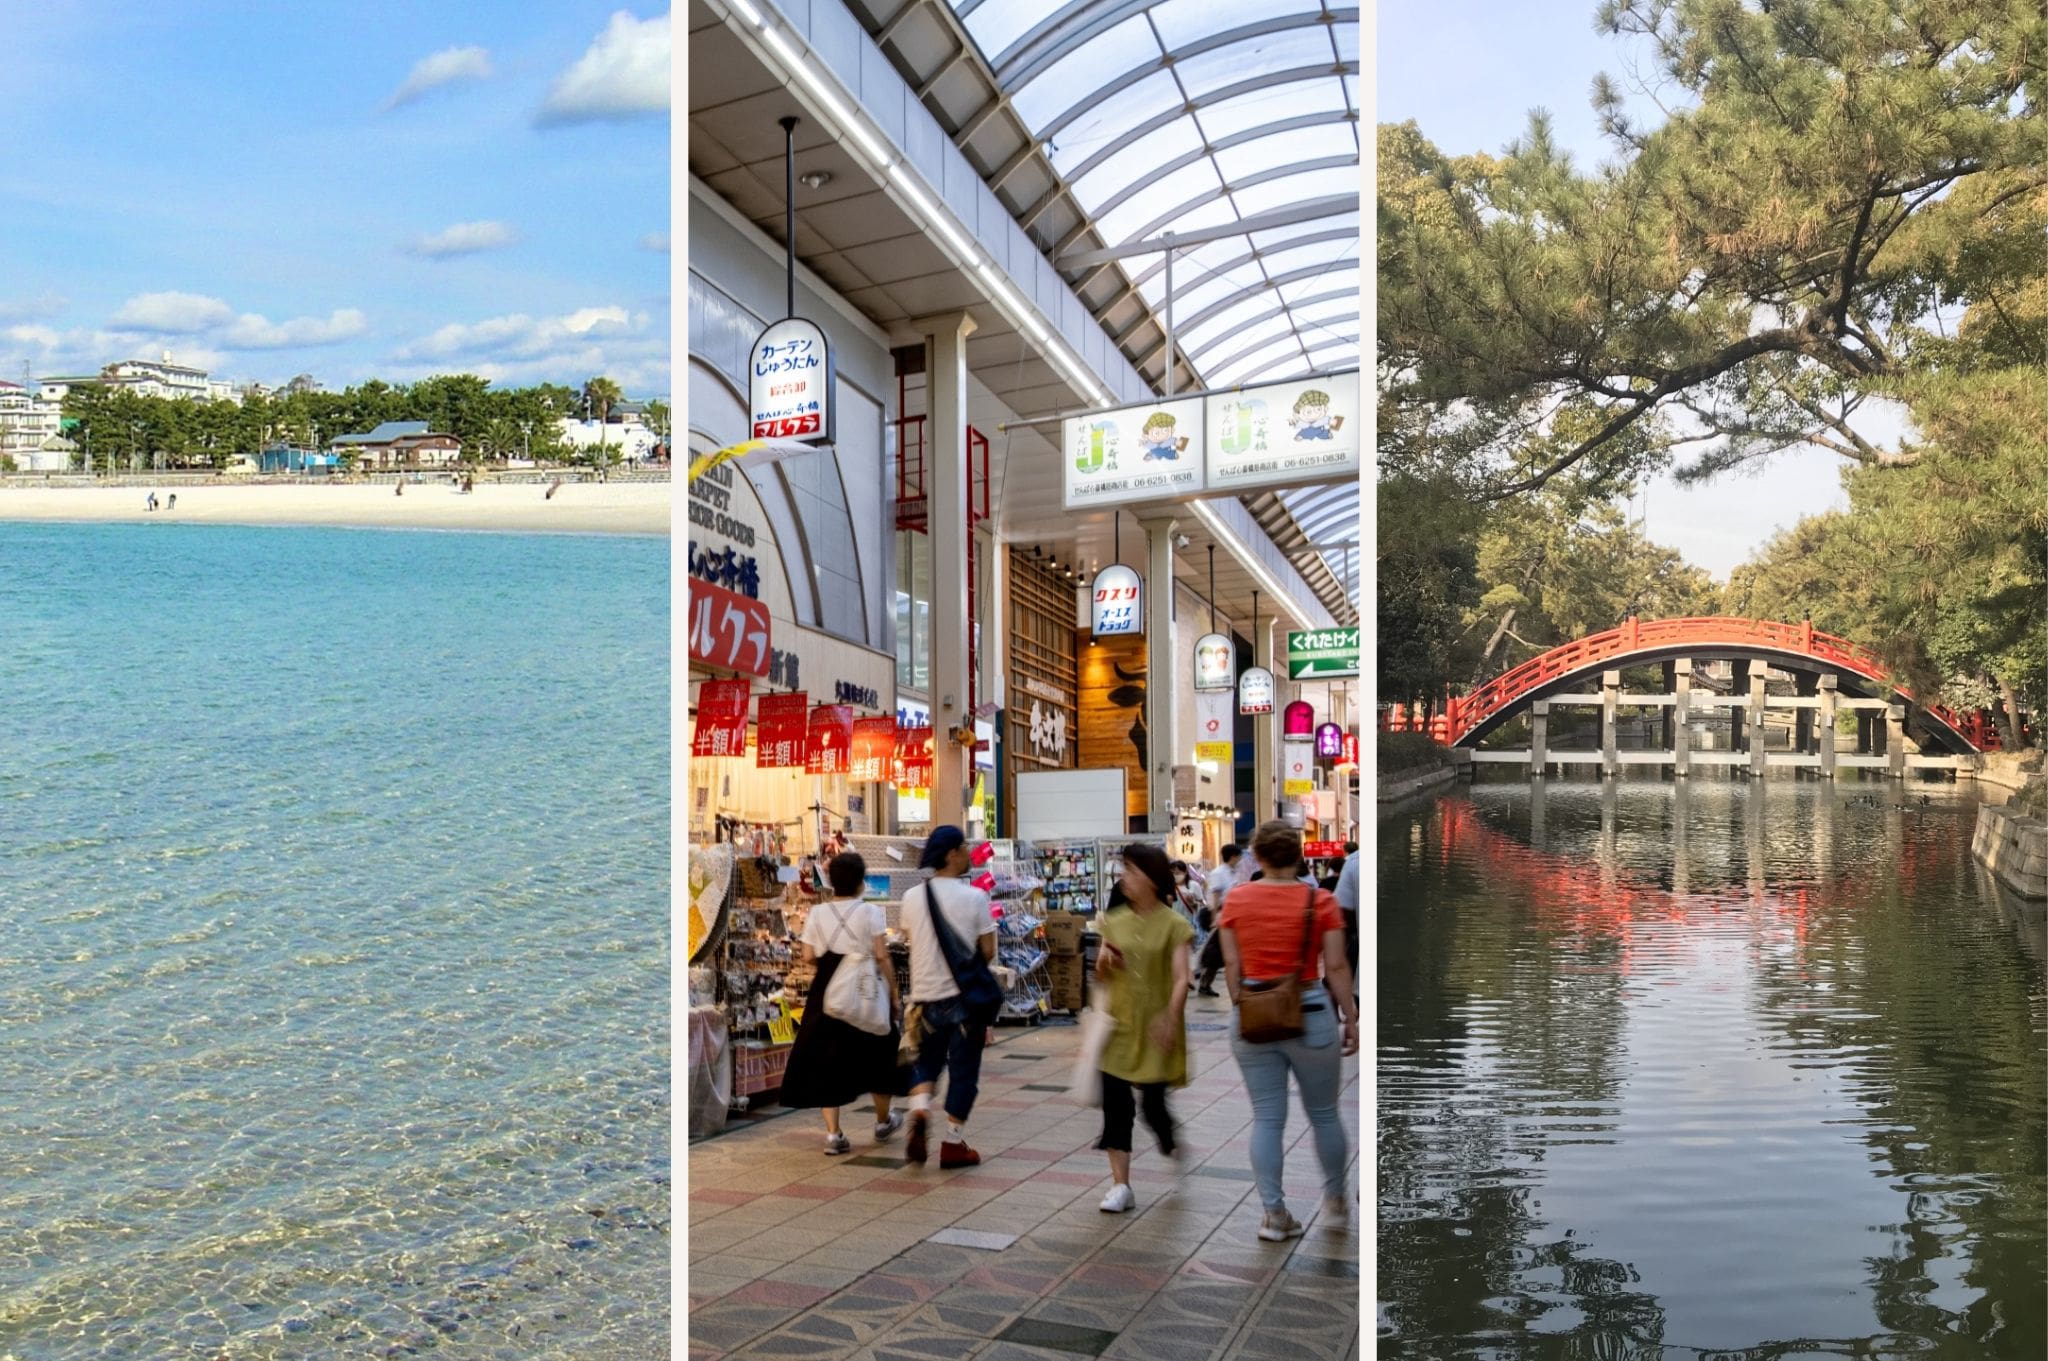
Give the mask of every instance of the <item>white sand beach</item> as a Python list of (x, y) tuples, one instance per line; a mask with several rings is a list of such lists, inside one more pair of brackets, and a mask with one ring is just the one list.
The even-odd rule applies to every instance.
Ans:
[[(671, 530), (671, 482), (564, 483), (549, 500), (545, 483), (481, 485), (466, 495), (445, 482), (427, 482), (395, 494), (392, 484), (178, 484), (105, 487), (0, 485), (0, 521), (191, 522), (211, 524), (329, 526), (521, 532), (601, 533), (667, 536)], [(154, 489), (159, 508), (151, 513), (145, 503)], [(171, 494), (178, 496), (175, 510), (167, 505)]]

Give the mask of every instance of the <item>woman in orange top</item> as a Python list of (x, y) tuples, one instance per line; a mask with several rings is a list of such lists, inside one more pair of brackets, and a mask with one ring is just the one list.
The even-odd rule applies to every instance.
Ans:
[(1229, 993), (1235, 1009), (1246, 979), (1274, 979), (1296, 971), (1302, 984), (1303, 1036), (1258, 1044), (1244, 1041), (1233, 1018), (1231, 1045), (1254, 1111), (1250, 1157), (1264, 1209), (1259, 1238), (1281, 1242), (1304, 1231), (1288, 1211), (1283, 1198), (1283, 1142), (1288, 1106), (1288, 1073), (1292, 1071), (1310, 1122), (1324, 1178), (1324, 1223), (1341, 1224), (1349, 1218), (1345, 1171), (1350, 1149), (1337, 1107), (1342, 1085), (1342, 1058), (1358, 1052), (1358, 1019), (1341, 914), (1333, 894), (1304, 880), (1300, 835), (1280, 821), (1263, 824), (1250, 843), (1264, 877), (1229, 888), (1219, 923)]

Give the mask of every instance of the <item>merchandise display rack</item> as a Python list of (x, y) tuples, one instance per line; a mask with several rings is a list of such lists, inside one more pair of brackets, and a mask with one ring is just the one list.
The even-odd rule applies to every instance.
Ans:
[(1043, 881), (1043, 904), (1046, 911), (1070, 911), (1092, 918), (1102, 900), (1098, 876), (1099, 842), (1095, 839), (1049, 840), (1030, 843), (1032, 872)]
[(995, 881), (990, 896), (997, 913), (998, 944), (995, 963), (1005, 972), (1005, 1001), (999, 1020), (1040, 1024), (1047, 1013), (1050, 985), (1046, 967), (1048, 956), (1042, 921), (1044, 882), (1016, 858), (1013, 843), (998, 843), (999, 854), (985, 866)]

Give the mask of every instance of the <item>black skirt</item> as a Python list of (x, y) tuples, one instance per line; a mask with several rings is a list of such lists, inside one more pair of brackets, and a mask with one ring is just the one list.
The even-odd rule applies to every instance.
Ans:
[(909, 1069), (896, 1065), (901, 1032), (894, 1025), (887, 1035), (872, 1035), (825, 1013), (825, 991), (844, 956), (836, 952), (821, 955), (783, 1078), (779, 1104), (791, 1108), (844, 1107), (866, 1094), (902, 1096), (908, 1093)]

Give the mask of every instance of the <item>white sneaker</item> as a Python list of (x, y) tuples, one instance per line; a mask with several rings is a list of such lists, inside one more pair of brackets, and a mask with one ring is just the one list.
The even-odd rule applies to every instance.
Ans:
[(1281, 1242), (1303, 1234), (1303, 1226), (1284, 1209), (1264, 1213), (1258, 1235), (1261, 1240), (1272, 1242)]
[(825, 1154), (829, 1156), (843, 1155), (849, 1152), (851, 1147), (850, 1141), (843, 1133), (827, 1135), (824, 1147)]
[(874, 1139), (877, 1144), (885, 1142), (903, 1127), (904, 1117), (900, 1111), (892, 1111), (886, 1121), (877, 1121), (874, 1128)]
[(1129, 1184), (1114, 1184), (1109, 1193), (1100, 1204), (1101, 1211), (1107, 1213), (1123, 1213), (1135, 1208), (1135, 1196)]

